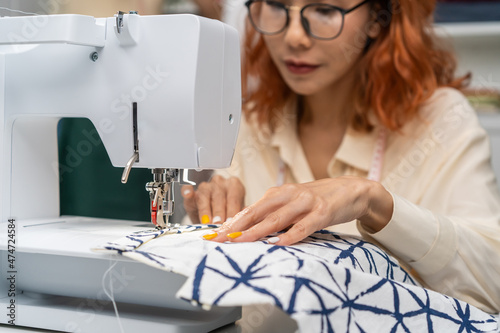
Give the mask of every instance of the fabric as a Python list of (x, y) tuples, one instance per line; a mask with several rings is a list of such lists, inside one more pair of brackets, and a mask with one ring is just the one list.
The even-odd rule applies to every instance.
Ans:
[[(357, 225), (355, 221), (328, 229), (364, 238), (378, 244), (398, 258), (403, 265), (411, 267), (426, 287), (460, 299), (491, 313), (500, 313), (500, 197), (494, 173), (490, 163), (490, 149), (487, 134), (479, 125), (476, 114), (462, 94), (453, 89), (441, 88), (420, 109), (419, 116), (405, 126), (400, 133), (389, 133), (384, 160), (381, 182), (394, 197), (394, 212), (390, 223), (380, 232), (373, 234)], [(252, 204), (264, 195), (265, 191), (276, 184), (280, 159), (286, 163), (285, 183), (290, 183), (315, 181), (297, 135), (294, 103), (290, 103), (273, 134), (250, 121), (242, 121), (235, 154), (231, 168), (217, 172), (225, 176), (235, 176), (241, 179), (246, 189), (246, 205)], [(345, 175), (366, 177), (370, 166), (377, 131), (365, 134), (348, 129), (339, 149), (328, 165), (328, 173), (330, 177)]]
[(223, 244), (202, 240), (200, 236), (216, 225), (203, 226), (195, 225), (173, 230), (145, 230), (105, 244), (96, 250), (114, 252), (163, 270), (175, 272), (188, 277), (176, 296), (208, 309), (211, 305), (226, 306), (242, 306), (258, 304), (273, 304), (295, 319), (301, 332), (385, 332), (396, 331), (419, 332), (496, 332), (499, 321), (493, 316), (465, 303), (423, 288), (402, 269), (396, 260), (374, 245), (353, 237), (344, 237), (326, 230), (316, 232), (301, 243), (286, 247), (268, 244), (265, 240), (249, 243), (229, 243)]

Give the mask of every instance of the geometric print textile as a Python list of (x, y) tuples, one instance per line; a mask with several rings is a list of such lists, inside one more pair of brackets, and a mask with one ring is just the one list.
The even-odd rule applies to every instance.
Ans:
[(375, 245), (361, 239), (324, 230), (316, 232), (301, 242), (290, 246), (279, 246), (267, 243), (265, 239), (250, 243), (217, 243), (204, 240), (200, 237), (218, 225), (193, 225), (169, 229), (140, 231), (110, 242), (93, 250), (117, 253), (160, 269), (184, 275), (188, 278), (177, 294), (178, 297), (205, 308), (212, 306), (241, 306), (261, 304), (271, 304), (279, 308), (296, 321), (300, 332), (498, 332), (498, 319), (464, 302), (421, 287), (399, 264), (397, 260)]

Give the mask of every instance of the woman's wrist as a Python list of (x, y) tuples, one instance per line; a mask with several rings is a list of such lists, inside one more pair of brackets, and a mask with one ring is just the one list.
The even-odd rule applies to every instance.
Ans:
[(371, 182), (366, 192), (367, 198), (366, 204), (367, 208), (367, 211), (365, 215), (358, 219), (360, 222), (362, 227), (366, 230), (373, 233), (380, 231), (388, 224), (392, 217), (393, 209), (393, 205), (394, 205), (392, 196), (379, 182)]

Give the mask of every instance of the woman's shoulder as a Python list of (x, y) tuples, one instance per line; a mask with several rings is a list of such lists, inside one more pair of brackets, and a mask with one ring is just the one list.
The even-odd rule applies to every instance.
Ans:
[(455, 119), (455, 117), (470, 118), (477, 118), (475, 110), (473, 109), (465, 95), (460, 91), (456, 89), (448, 87), (443, 87), (437, 89), (427, 101), (422, 104), (419, 112), (419, 116), (427, 121), (434, 123), (437, 121), (442, 121), (448, 119)]
[(458, 90), (452, 88), (444, 87), (437, 89), (427, 101), (422, 104), (417, 117), (404, 126), (403, 132), (419, 132), (419, 129), (425, 131), (434, 130), (432, 131), (461, 132), (468, 130), (473, 130), (481, 128), (475, 111), (464, 94)]
[(407, 144), (424, 140), (431, 140), (442, 149), (448, 149), (460, 142), (464, 142), (478, 136), (485, 137), (486, 133), (479, 123), (478, 116), (466, 97), (462, 92), (452, 88), (438, 88), (428, 100), (421, 105), (418, 115), (404, 125), (400, 132), (394, 132), (392, 137), (397, 141), (403, 141)]
[(440, 87), (435, 90), (428, 102), (434, 102), (441, 101), (441, 102), (446, 100), (451, 101), (466, 100), (466, 98), (464, 94), (460, 91), (454, 88), (450, 87)]

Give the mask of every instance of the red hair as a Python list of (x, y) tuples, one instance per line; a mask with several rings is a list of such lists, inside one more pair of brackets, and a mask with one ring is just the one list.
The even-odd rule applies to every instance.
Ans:
[[(356, 70), (357, 79), (354, 92), (355, 110), (351, 118), (351, 125), (358, 130), (370, 131), (372, 127), (368, 119), (368, 114), (371, 109), (382, 125), (391, 130), (398, 130), (418, 113), (419, 108), (433, 93), (437, 88), (446, 86), (461, 89), (465, 87), (470, 75), (455, 79), (456, 60), (453, 53), (439, 47), (440, 42), (432, 31), (432, 16), (435, 6), (436, 0), (373, 0), (372, 5), (372, 12), (380, 28), (379, 34), (367, 47)], [(270, 57), (261, 35), (254, 30), (247, 21), (244, 51), (243, 84), (244, 109), (247, 114), (256, 113), (259, 123), (270, 125), (272, 129), (288, 99), (295, 95), (286, 85)], [(257, 78), (257, 85), (249, 90), (249, 85)]]

